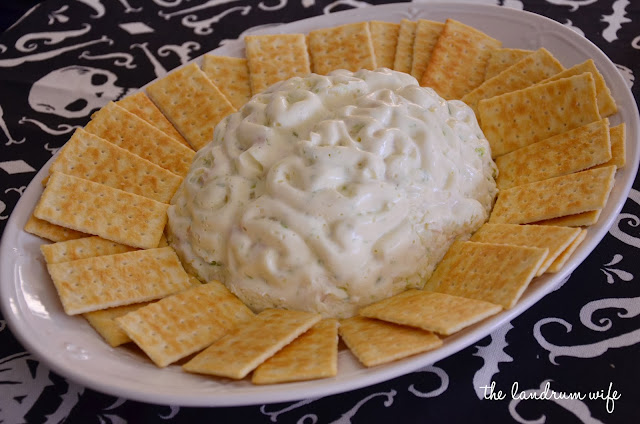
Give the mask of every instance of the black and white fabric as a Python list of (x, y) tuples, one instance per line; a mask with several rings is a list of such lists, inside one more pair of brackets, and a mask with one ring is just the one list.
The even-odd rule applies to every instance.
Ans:
[[(603, 241), (565, 283), (521, 315), (477, 343), (433, 365), (389, 381), (350, 392), (296, 402), (238, 407), (200, 408), (147, 404), (99, 393), (73, 383), (49, 370), (20, 345), (0, 315), (0, 423), (227, 423), (340, 423), (409, 422), (627, 423), (640, 422), (640, 284), (640, 183), (636, 181), (624, 209)], [(229, 41), (240, 38), (250, 28), (269, 26), (348, 9), (361, 8), (392, 1), (356, 0), (79, 0), (67, 1), (51, 0), (37, 4), (0, 36), (0, 233), (33, 176), (60, 149), (74, 131), (88, 122), (91, 113), (110, 101), (118, 99), (176, 67)], [(531, 11), (551, 18), (587, 37), (609, 56), (633, 91), (636, 101), (640, 98), (640, 86), (635, 79), (640, 73), (640, 2), (633, 0), (476, 0), (480, 3)], [(557, 391), (598, 394), (584, 399), (535, 399), (549, 387)], [(491, 385), (505, 393), (505, 399), (487, 398), (482, 387)]]

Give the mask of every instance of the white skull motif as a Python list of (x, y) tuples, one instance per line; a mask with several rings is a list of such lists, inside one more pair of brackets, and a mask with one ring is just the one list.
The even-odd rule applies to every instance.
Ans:
[(29, 104), (35, 111), (54, 114), (67, 118), (75, 118), (87, 116), (94, 110), (102, 107), (110, 101), (116, 101), (123, 97), (129, 91), (114, 84), (118, 77), (113, 73), (105, 70), (83, 66), (69, 66), (52, 71), (43, 77), (32, 86), (28, 99)]

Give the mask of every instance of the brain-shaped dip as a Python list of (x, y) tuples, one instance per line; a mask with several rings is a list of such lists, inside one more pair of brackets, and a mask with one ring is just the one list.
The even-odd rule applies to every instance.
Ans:
[(217, 125), (213, 142), (201, 149), (169, 209), (169, 239), (188, 269), (205, 281), (219, 279), (254, 310), (277, 307), (319, 312), (326, 316), (346, 317), (355, 314), (358, 308), (410, 288), (421, 288), (454, 239), (468, 236), (486, 220), (496, 194), (495, 169), (487, 143), (470, 108), (458, 101), (445, 101), (428, 88), (421, 88), (410, 75), (384, 69), (376, 71), (337, 71), (327, 76), (314, 75), (284, 81), (256, 96), (240, 110)]

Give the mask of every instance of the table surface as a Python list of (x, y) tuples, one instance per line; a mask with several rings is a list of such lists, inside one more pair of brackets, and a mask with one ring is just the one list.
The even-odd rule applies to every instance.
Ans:
[[(147, 404), (106, 395), (78, 385), (49, 370), (19, 344), (0, 315), (0, 423), (67, 423), (182, 422), (323, 423), (424, 422), (617, 423), (640, 422), (640, 361), (640, 289), (634, 278), (640, 271), (638, 256), (640, 245), (640, 183), (636, 181), (625, 206), (606, 237), (564, 285), (541, 300), (523, 314), (471, 346), (431, 366), (373, 386), (326, 397), (279, 404), (210, 408), (197, 408)], [(290, 22), (303, 18), (394, 1), (326, 0), (203, 1), (199, 3), (183, 0), (82, 0), (44, 2), (31, 9), (0, 36), (0, 233), (28, 184), (37, 172), (66, 141), (74, 129), (87, 123), (89, 114), (81, 101), (74, 109), (54, 108), (48, 113), (34, 111), (27, 100), (35, 82), (52, 71), (70, 65), (90, 66), (112, 76), (120, 88), (134, 90), (173, 68), (219, 46), (222, 40), (237, 39), (245, 30), (260, 25)], [(479, 0), (470, 2), (522, 9), (547, 16), (583, 34), (612, 59), (630, 86), (637, 103), (640, 91), (634, 77), (640, 73), (640, 3), (629, 0)], [(521, 400), (511, 398), (511, 390), (544, 390), (546, 383), (555, 391), (608, 394), (611, 399)], [(508, 394), (505, 399), (485, 399), (478, 387), (491, 383)], [(124, 32), (118, 24), (131, 23)], [(584, 317), (593, 324), (584, 326)]]

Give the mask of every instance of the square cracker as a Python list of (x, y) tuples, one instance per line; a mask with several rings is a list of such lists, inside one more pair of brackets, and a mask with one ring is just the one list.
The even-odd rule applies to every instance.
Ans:
[(601, 74), (598, 70), (593, 59), (589, 59), (584, 62), (578, 64), (542, 81), (544, 83), (581, 74), (585, 72), (591, 73), (594, 79), (596, 92), (597, 103), (600, 114), (603, 117), (607, 117), (616, 113), (617, 111), (617, 106), (615, 100), (612, 96), (610, 90)]
[(447, 252), (424, 287), (425, 290), (481, 300), (500, 305), (506, 309), (513, 307), (537, 272), (548, 253), (548, 249), (500, 244), (457, 241)]
[(398, 40), (400, 25), (399, 23), (386, 22), (373, 20), (369, 22), (370, 29), (377, 67), (383, 67), (393, 69), (395, 59), (396, 47)]
[(410, 74), (420, 81), (425, 70), (438, 39), (444, 27), (444, 23), (422, 19), (418, 19), (413, 46), (412, 61)]
[(270, 34), (266, 35), (253, 35), (245, 37), (245, 50), (248, 63), (251, 92), (256, 95), (275, 83), (297, 76), (306, 76), (311, 70), (309, 55), (307, 51), (306, 39), (304, 34)]
[(37, 219), (32, 213), (25, 225), (24, 230), (29, 233), (50, 241), (57, 242), (76, 239), (86, 237), (89, 235), (88, 234), (60, 226), (38, 218)]
[(155, 105), (144, 92), (138, 92), (116, 102), (120, 106), (139, 117), (187, 147), (192, 148), (189, 144)]
[(129, 252), (137, 249), (132, 247), (110, 241), (97, 236), (90, 236), (77, 239), (59, 242), (51, 244), (45, 244), (40, 247), (46, 262), (50, 264), (58, 263), (98, 256)]
[(480, 85), (464, 96), (461, 100), (470, 106), (477, 115), (477, 105), (480, 100), (528, 87), (560, 72), (565, 69), (560, 63), (547, 49), (541, 48), (526, 56), (494, 77), (484, 81)]
[(167, 220), (167, 211), (168, 205), (134, 194), (115, 189), (108, 186), (60, 173), (53, 172), (33, 214), (38, 218), (46, 220), (54, 224), (91, 234), (98, 235), (105, 239), (134, 247), (151, 248), (158, 246)]
[(614, 182), (615, 166), (597, 168), (509, 188), (500, 192), (490, 216), (489, 223), (501, 223), (524, 224), (600, 209), (605, 205)]
[[(150, 304), (152, 302), (144, 302), (134, 304), (118, 306), (84, 313), (83, 316), (100, 336), (113, 348), (125, 343), (131, 342), (132, 340), (116, 321), (116, 319), (127, 314)], [(191, 285), (200, 285), (201, 283), (194, 277), (190, 276)]]
[(499, 48), (491, 50), (491, 55), (488, 60), (487, 67), (485, 73), (485, 80), (489, 79), (503, 71), (520, 60), (533, 52), (532, 50), (509, 48)]
[(149, 198), (164, 203), (168, 203), (182, 181), (181, 177), (112, 143), (81, 129), (77, 129), (71, 138), (62, 148), (59, 154), (50, 167), (50, 172), (59, 172), (85, 179)]
[(609, 124), (606, 118), (529, 145), (498, 157), (495, 160), (499, 172), (496, 181), (499, 189), (506, 189), (515, 186), (577, 172), (611, 160), (611, 148)]
[(413, 60), (413, 47), (417, 26), (417, 22), (406, 19), (401, 19), (400, 26), (394, 59), (394, 64), (393, 69), (400, 72), (409, 73), (410, 74)]
[(501, 47), (501, 42), (476, 29), (454, 20), (447, 19), (424, 72), (420, 80), (420, 85), (433, 88), (438, 94), (446, 99), (459, 99), (483, 82), (488, 60), (493, 49)]
[(154, 103), (196, 151), (200, 149), (213, 140), (214, 128), (222, 119), (236, 110), (230, 102), (218, 88), (207, 77), (194, 62), (173, 72), (148, 86), (146, 92)]
[(164, 367), (206, 347), (235, 327), (240, 323), (253, 317), (253, 313), (220, 282), (212, 281), (206, 284), (200, 284), (183, 291), (176, 293), (116, 319), (116, 321), (127, 334), (149, 357), (157, 366)]
[(500, 224), (491, 224), (487, 223), (478, 229), (469, 240), (479, 242), (501, 244), (508, 244), (541, 248), (548, 249), (548, 254), (538, 271), (536, 275), (539, 276), (543, 274), (556, 259), (573, 241), (580, 234), (580, 229), (567, 227), (536, 225)]
[(57, 290), (66, 314), (73, 315), (118, 306), (154, 300), (182, 290), (192, 285), (176, 254), (171, 247), (164, 247), (89, 258), (54, 264), (48, 264), (47, 268)]
[(344, 342), (361, 363), (367, 367), (372, 367), (438, 348), (443, 344), (442, 340), (433, 332), (360, 316), (355, 316), (350, 318), (342, 320), (340, 324), (339, 333)]
[(210, 346), (183, 365), (183, 369), (190, 372), (213, 375), (241, 380), (259, 365), (310, 328), (321, 319), (320, 315), (299, 311), (275, 309), (268, 309), (240, 325), (234, 330), (219, 339)]
[(362, 316), (378, 319), (430, 331), (444, 335), (450, 335), (499, 312), (503, 307), (484, 301), (428, 291), (412, 289), (365, 307), (358, 312)]
[(316, 324), (300, 336), (255, 369), (252, 375), (252, 384), (268, 384), (308, 380), (337, 376), (338, 333), (338, 319), (324, 319)]
[(494, 158), (530, 144), (601, 119), (597, 105), (594, 78), (589, 72), (580, 75), (533, 86), (479, 101), (478, 108), (481, 127), (490, 144)]
[(184, 176), (188, 171), (195, 152), (132, 113), (114, 103), (110, 102), (104, 107), (92, 115), (92, 119), (85, 127), (86, 131), (96, 135), (155, 164), (180, 176)]
[(374, 70), (377, 66), (370, 30), (367, 22), (359, 22), (310, 31), (308, 35), (309, 52), (311, 59), (311, 66), (314, 73), (325, 75), (334, 70), (343, 69), (354, 71), (361, 69)]
[(246, 58), (240, 58), (223, 56), (219, 56), (211, 54), (205, 54), (203, 58), (202, 69), (207, 76), (220, 90), (236, 109), (240, 109), (243, 105), (249, 101), (251, 97), (251, 89), (249, 77), (249, 70)]

